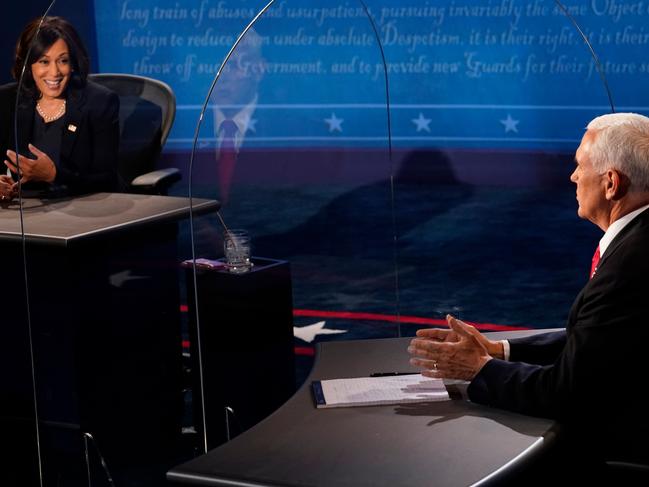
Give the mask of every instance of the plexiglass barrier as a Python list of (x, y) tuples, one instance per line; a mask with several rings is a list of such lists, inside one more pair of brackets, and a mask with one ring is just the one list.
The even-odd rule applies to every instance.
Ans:
[(388, 59), (399, 59), (404, 48), (427, 74), (418, 89), (417, 103), (412, 105), (409, 82), (392, 82), (396, 176), (396, 207), (402, 323), (409, 335), (423, 323), (417, 318), (425, 317), (428, 325), (443, 325), (449, 313), (476, 324), (482, 331), (505, 330), (514, 327), (563, 327), (567, 311), (586, 278), (596, 230), (577, 218), (573, 184), (568, 179), (574, 167), (574, 152), (590, 119), (613, 110), (614, 86), (622, 81), (612, 67), (626, 61), (610, 61), (621, 54), (611, 49), (612, 39), (637, 28), (633, 22), (620, 31), (612, 27), (610, 17), (595, 9), (550, 1), (497, 6), (448, 5), (429, 9), (427, 17), (408, 23), (408, 33), (400, 34), (403, 24), (400, 9), (385, 9), (384, 36), (395, 41), (385, 49)]
[[(337, 328), (325, 327), (329, 317), (348, 314), (358, 316), (371, 312), (397, 316), (394, 244), (393, 196), (386, 72), (375, 28), (362, 2), (335, 24), (324, 18), (305, 18), (299, 5), (285, 2), (271, 4), (245, 29), (230, 53), (220, 54), (224, 59), (204, 109), (194, 146), (190, 180), (192, 196), (216, 198), (221, 202), (220, 216), (192, 219), (194, 255), (197, 259), (225, 259), (220, 279), (192, 275), (196, 289), (189, 319), (199, 324), (198, 336), (212, 341), (203, 345), (204, 387), (213, 387), (215, 368), (227, 370), (237, 362), (237, 376), (268, 385), (268, 391), (257, 393), (269, 403), (255, 406), (269, 412), (289, 398), (295, 388), (292, 341), (293, 330), (307, 344), (320, 334), (344, 334), (348, 337), (387, 333), (392, 336), (399, 334), (394, 323), (375, 331), (362, 319)], [(217, 422), (222, 431), (224, 406), (232, 408), (235, 422), (246, 428), (262, 417), (252, 409), (253, 398), (224, 398), (219, 408), (204, 403), (209, 440), (210, 422)], [(241, 365), (233, 340), (246, 347), (251, 358)], [(211, 297), (200, 286), (211, 286), (211, 293), (230, 293), (230, 304)], [(326, 1), (308, 7), (324, 13), (333, 7)], [(249, 267), (231, 261), (248, 251)], [(218, 326), (226, 340), (216, 340), (208, 330)], [(339, 46), (353, 43), (358, 48), (353, 56)], [(247, 231), (248, 241), (230, 235), (237, 231)], [(267, 278), (277, 275), (276, 285), (265, 288)], [(207, 388), (203, 399), (211, 402)], [(218, 307), (212, 314), (204, 308)], [(208, 440), (207, 446), (221, 443)]]
[[(585, 281), (598, 232), (577, 218), (571, 175), (574, 151), (590, 118), (613, 110), (647, 112), (644, 14), (603, 2), (560, 4), (552, 1), (394, 5), (356, 2), (190, 2), (182, 5), (143, 1), (94, 1), (98, 71), (133, 74), (165, 81), (176, 95), (176, 118), (157, 167), (176, 167), (183, 175), (168, 193), (186, 206), (168, 220), (170, 199), (114, 191), (129, 189), (102, 185), (102, 175), (77, 192), (73, 174), (64, 185), (26, 184), (21, 194), (2, 201), (0, 215), (5, 250), (10, 353), (4, 356), (2, 423), (6, 425), (5, 450), (15, 452), (6, 469), (10, 480), (29, 472), (32, 485), (120, 485), (161, 483), (167, 468), (239, 434), (277, 408), (307, 376), (316, 343), (328, 340), (409, 336), (420, 326), (442, 326), (447, 312), (474, 323), (482, 330), (562, 326), (568, 306)], [(86, 139), (89, 125), (106, 137), (115, 116), (103, 90), (104, 110), (84, 109), (72, 89), (45, 98), (20, 90), (17, 117), (3, 97), (3, 124), (17, 124), (18, 153), (39, 159), (25, 144), (45, 144), (59, 175)], [(262, 371), (258, 383), (278, 392), (263, 408), (250, 408), (236, 383)], [(225, 256), (228, 231), (247, 231), (250, 247), (249, 261), (227, 263), (247, 249), (243, 240), (230, 247), (236, 255)], [(65, 76), (65, 65), (52, 75), (42, 74), (43, 90), (57, 90)], [(70, 6), (60, 1), (48, 14), (69, 16)], [(220, 213), (200, 207), (207, 200), (220, 200)], [(41, 65), (32, 61), (26, 67), (35, 78)], [(3, 150), (17, 146), (3, 133)], [(58, 120), (59, 137), (46, 135)], [(119, 112), (120, 134), (129, 126)], [(82, 158), (97, 156), (91, 149)]]
[[(44, 482), (44, 463), (42, 445), (47, 442), (42, 426), (39, 406), (43, 390), (39, 387), (47, 383), (37, 372), (39, 342), (44, 338), (33, 328), (32, 303), (28, 264), (26, 236), (30, 211), (42, 208), (41, 202), (23, 199), (23, 170), (28, 163), (15, 155), (24, 154), (27, 147), (23, 135), (32, 125), (27, 113), (31, 104), (26, 94), (33, 85), (30, 66), (18, 55), (11, 70), (16, 83), (3, 87), (2, 146), (3, 160), (11, 163), (3, 170), (1, 185), (3, 246), (8, 256), (5, 274), (7, 285), (5, 294), (8, 304), (5, 325), (10, 352), (2, 358), (3, 378), (3, 388), (7, 394), (0, 413), (2, 424), (7, 433), (3, 440), (5, 450), (13, 452), (7, 458), (7, 468), (3, 468), (3, 483), (13, 484), (38, 485)], [(27, 58), (34, 48), (33, 39), (24, 39), (20, 53)], [(40, 18), (32, 26), (32, 33), (36, 33), (40, 27)]]

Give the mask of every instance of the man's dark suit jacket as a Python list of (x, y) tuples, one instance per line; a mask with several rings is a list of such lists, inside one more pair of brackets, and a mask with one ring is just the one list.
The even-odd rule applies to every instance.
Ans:
[(649, 210), (645, 210), (628, 224), (614, 239), (601, 258), (596, 274), (579, 293), (570, 311), (565, 332), (550, 333), (511, 341), (510, 362), (494, 359), (488, 362), (472, 381), (468, 389), (469, 397), (473, 401), (527, 414), (555, 418), (580, 435), (582, 440), (607, 459), (649, 462), (649, 402), (646, 388), (649, 375)]
[[(119, 99), (116, 94), (97, 84), (88, 81), (85, 87), (74, 86), (71, 80), (67, 90), (67, 103), (62, 138), (60, 159), (54, 186), (65, 187), (70, 194), (76, 194), (103, 191), (118, 191), (120, 187), (117, 171), (117, 162), (119, 143)], [(7, 149), (15, 150), (14, 127), (14, 118), (17, 84), (11, 83), (0, 87), (0, 153), (5, 161)], [(18, 112), (18, 146), (21, 154), (33, 158), (26, 145), (31, 142), (35, 112), (35, 100), (20, 101)]]

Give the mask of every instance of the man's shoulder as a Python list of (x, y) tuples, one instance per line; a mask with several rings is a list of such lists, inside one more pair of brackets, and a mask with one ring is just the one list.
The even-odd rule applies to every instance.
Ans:
[(609, 246), (612, 250), (617, 247), (632, 247), (636, 246), (638, 241), (649, 240), (649, 207), (636, 216), (623, 228), (619, 232), (610, 243)]
[[(17, 87), (17, 83), (14, 82), (6, 84), (0, 86), (0, 118), (2, 118), (3, 122), (0, 122), (0, 125), (5, 125), (7, 118), (12, 118), (14, 111), (14, 107), (16, 100)], [(4, 127), (2, 130), (4, 131)]]
[(639, 243), (649, 241), (649, 208), (647, 208), (638, 215), (629, 225), (628, 232), (624, 235), (619, 235), (623, 238), (621, 243), (624, 245), (626, 239), (630, 247), (636, 247), (641, 244)]
[[(616, 287), (627, 284), (637, 278), (644, 278), (649, 272), (649, 260), (646, 255), (649, 244), (649, 209), (641, 213), (622, 230), (610, 244), (601, 261), (597, 271), (601, 278), (603, 274), (615, 276), (614, 280)], [(616, 278), (620, 275), (627, 276), (623, 281)]]
[(638, 219), (642, 222), (647, 226), (649, 226), (649, 208), (645, 208), (638, 216)]

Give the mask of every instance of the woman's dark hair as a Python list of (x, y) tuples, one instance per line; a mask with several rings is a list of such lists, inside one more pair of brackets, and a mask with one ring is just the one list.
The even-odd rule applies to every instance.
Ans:
[(16, 46), (15, 59), (11, 72), (15, 80), (19, 80), (24, 64), (25, 68), (23, 80), (23, 89), (28, 96), (37, 99), (40, 95), (31, 72), (31, 65), (39, 60), (52, 45), (60, 39), (64, 40), (68, 48), (70, 63), (72, 70), (70, 83), (80, 86), (85, 85), (89, 71), (89, 58), (85, 47), (74, 27), (66, 20), (60, 17), (44, 17), (40, 30), (38, 29), (41, 18), (39, 17), (30, 22), (24, 29), (19, 38)]

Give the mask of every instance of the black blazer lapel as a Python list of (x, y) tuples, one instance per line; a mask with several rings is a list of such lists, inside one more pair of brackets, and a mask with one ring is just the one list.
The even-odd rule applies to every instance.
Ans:
[(69, 94), (67, 100), (65, 120), (61, 145), (61, 161), (69, 159), (83, 120), (83, 108), (86, 102), (85, 98), (80, 90), (70, 88)]

